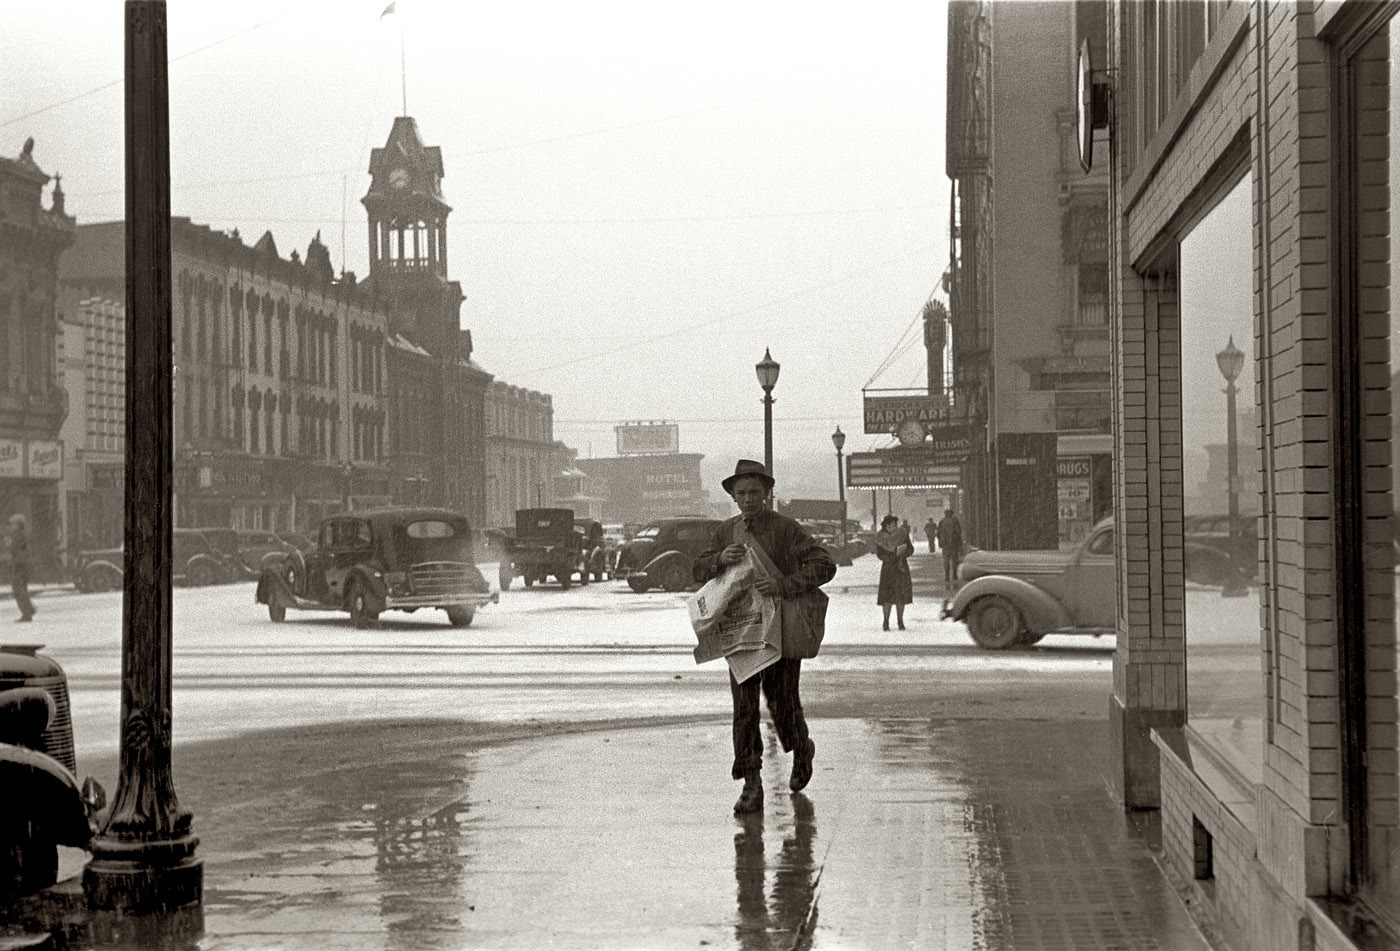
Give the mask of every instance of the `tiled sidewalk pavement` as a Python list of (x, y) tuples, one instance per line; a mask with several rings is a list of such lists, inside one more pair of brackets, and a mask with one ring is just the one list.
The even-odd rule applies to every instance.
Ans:
[(205, 951), (254, 948), (713, 949), (913, 949), (1201, 951), (1207, 947), (1121, 810), (1109, 798), (1099, 769), (1106, 738), (1099, 722), (872, 720), (814, 720), (818, 771), (805, 796), (786, 792), (789, 758), (769, 747), (766, 812), (741, 820), (729, 813), (739, 785), (728, 780), (728, 722), (578, 733), (463, 752), (441, 747), (431, 756), (345, 766), (344, 775), (282, 776), (281, 809), (243, 813), (235, 852), (208, 823)]

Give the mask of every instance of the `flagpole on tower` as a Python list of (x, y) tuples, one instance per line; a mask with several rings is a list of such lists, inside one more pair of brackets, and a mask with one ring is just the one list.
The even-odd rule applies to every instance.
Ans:
[(401, 81), (402, 109), (402, 115), (408, 116), (406, 100), (406, 63), (403, 22), (402, 17), (397, 15), (396, 4), (398, 0), (392, 0), (381, 13), (380, 20), (391, 14), (395, 14), (398, 22), (400, 39)]

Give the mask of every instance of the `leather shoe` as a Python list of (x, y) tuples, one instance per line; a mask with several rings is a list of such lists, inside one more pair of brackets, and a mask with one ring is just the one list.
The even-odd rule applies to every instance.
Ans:
[(815, 743), (809, 737), (802, 749), (794, 752), (794, 760), (789, 785), (792, 792), (798, 792), (805, 788), (811, 780), (813, 773), (813, 762), (815, 750)]
[(735, 804), (733, 810), (736, 815), (741, 814), (755, 812), (763, 808), (763, 789), (761, 779), (757, 774), (751, 774), (745, 778), (744, 785), (740, 795)]

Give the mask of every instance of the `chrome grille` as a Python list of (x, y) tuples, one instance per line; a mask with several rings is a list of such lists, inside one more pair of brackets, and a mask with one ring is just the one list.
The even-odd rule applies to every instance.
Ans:
[(436, 562), (414, 565), (409, 575), (414, 598), (445, 598), (480, 592), (481, 586), (475, 582), (474, 573), (471, 566), (462, 563), (448, 562)]

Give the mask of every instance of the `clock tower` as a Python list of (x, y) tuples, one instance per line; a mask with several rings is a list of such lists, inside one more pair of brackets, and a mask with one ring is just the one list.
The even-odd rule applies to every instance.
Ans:
[(459, 283), (448, 279), (447, 219), (452, 210), (443, 197), (440, 184), (444, 175), (441, 148), (424, 146), (413, 117), (397, 116), (384, 147), (372, 150), (369, 167), (371, 186), (361, 201), (367, 211), (370, 279), (378, 294), (389, 301), (394, 318), (392, 329), (442, 357), (468, 358), (471, 354), (456, 352), (467, 337), (458, 334), (460, 305), (463, 299)]

